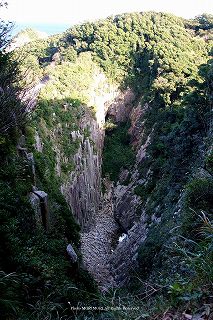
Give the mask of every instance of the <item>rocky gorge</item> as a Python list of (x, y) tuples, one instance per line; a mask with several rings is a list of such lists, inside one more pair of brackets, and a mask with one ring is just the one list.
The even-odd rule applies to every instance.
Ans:
[[(104, 126), (106, 116), (110, 116), (115, 123), (120, 123), (125, 122), (130, 118), (135, 111), (134, 107), (135, 97), (129, 88), (125, 93), (108, 86), (109, 92), (92, 98), (93, 94), (91, 92), (91, 97), (96, 105), (96, 111), (95, 118), (91, 116), (90, 112), (86, 112), (80, 121), (79, 130), (69, 132), (72, 142), (78, 141), (79, 145), (77, 152), (73, 157), (75, 169), (71, 172), (66, 182), (61, 185), (61, 191), (70, 207), (76, 220), (80, 225), (82, 229), (81, 240), (81, 248), (83, 263), (103, 290), (123, 285), (129, 280), (128, 275), (135, 266), (138, 247), (145, 238), (146, 232), (144, 217), (139, 220), (136, 214), (136, 210), (140, 203), (140, 198), (135, 195), (131, 191), (133, 183), (127, 186), (122, 186), (122, 182), (116, 185), (107, 178), (102, 179), (102, 157), (104, 142), (105, 131)], [(60, 153), (57, 153), (56, 171), (58, 176), (62, 175), (60, 168), (61, 164)], [(36, 150), (41, 153), (43, 149), (38, 146), (42, 144), (42, 139), (37, 135)], [(119, 237), (124, 231), (125, 239), (119, 242)], [(104, 195), (102, 192), (102, 184), (104, 184), (106, 189)], [(135, 131), (136, 129), (131, 125), (130, 130)], [(103, 82), (103, 76), (97, 75)], [(100, 86), (100, 82), (96, 81), (96, 85)], [(85, 136), (86, 129), (90, 132)], [(33, 194), (32, 202), (36, 196)]]
[[(0, 278), (5, 298), (0, 301), (13, 299), (15, 310), (4, 306), (4, 319), (38, 320), (51, 319), (90, 319), (189, 319), (185, 315), (199, 311), (200, 319), (205, 319), (206, 312), (212, 312), (212, 204), (213, 195), (212, 154), (212, 17), (207, 15), (188, 20), (162, 13), (147, 12), (121, 15), (94, 22), (74, 26), (62, 34), (42, 39), (33, 37), (32, 41), (6, 53), (18, 64), (18, 56), (24, 54), (26, 58), (20, 62), (20, 70), (28, 73), (25, 80), (34, 82), (26, 98), (19, 102), (28, 107), (24, 121), (5, 133), (0, 131), (0, 143), (2, 167), (0, 171), (0, 232), (1, 247), (0, 252)], [(21, 295), (16, 302), (17, 291)]]

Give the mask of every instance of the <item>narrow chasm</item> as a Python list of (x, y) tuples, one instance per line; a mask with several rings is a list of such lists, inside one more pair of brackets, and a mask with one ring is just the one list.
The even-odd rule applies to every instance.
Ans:
[[(188, 20), (160, 12), (141, 12), (111, 16), (105, 19), (73, 26), (64, 33), (44, 38), (31, 29), (22, 30), (11, 42), (6, 34), (10, 31), (10, 24), (0, 20), (0, 134), (0, 318), (7, 320), (31, 320), (58, 319), (71, 320), (94, 319), (98, 320), (137, 319), (213, 319), (213, 123), (212, 104), (213, 80), (212, 38), (213, 32), (213, 15), (204, 14)], [(0, 9), (7, 3), (0, 0)], [(21, 45), (26, 36), (30, 41)]]
[(120, 230), (119, 224), (115, 221), (114, 214), (113, 191), (113, 184), (109, 181), (105, 181), (105, 185), (106, 191), (102, 199), (102, 207), (95, 217), (94, 223), (88, 232), (82, 233), (81, 242), (81, 250), (83, 257), (83, 262), (85, 266), (97, 282), (102, 291), (104, 291), (108, 289), (116, 286), (116, 282), (112, 273), (110, 261), (114, 246), (114, 239), (118, 237)]
[[(105, 138), (102, 156), (102, 189), (100, 201), (100, 210), (95, 214), (93, 222), (87, 230), (81, 234), (81, 249), (84, 266), (98, 283), (100, 289), (104, 292), (110, 289), (122, 286), (128, 282), (129, 278), (129, 274), (136, 262), (138, 243), (144, 238), (145, 232), (145, 226), (142, 219), (141, 224), (134, 224), (132, 220), (128, 222), (129, 211), (133, 210), (138, 204), (135, 198), (130, 191), (132, 186), (130, 180), (130, 168), (133, 167), (135, 159), (135, 153), (131, 144), (131, 137), (129, 132), (131, 125), (129, 121), (119, 123), (115, 121), (115, 117), (107, 117), (105, 128)], [(124, 208), (119, 204), (124, 203)], [(136, 233), (140, 230), (140, 234)]]

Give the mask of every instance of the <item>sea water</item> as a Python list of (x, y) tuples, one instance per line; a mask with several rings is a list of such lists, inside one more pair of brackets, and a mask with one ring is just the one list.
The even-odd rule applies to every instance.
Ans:
[(51, 35), (61, 33), (65, 31), (72, 26), (70, 25), (72, 24), (35, 24), (25, 23), (27, 24), (14, 23), (14, 27), (12, 31), (12, 35), (14, 36), (19, 32), (27, 28), (31, 28), (35, 30), (47, 33), (49, 35)]

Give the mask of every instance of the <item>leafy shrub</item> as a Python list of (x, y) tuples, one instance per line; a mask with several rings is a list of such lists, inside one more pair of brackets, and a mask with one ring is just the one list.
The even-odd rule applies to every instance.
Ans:
[(135, 156), (130, 143), (130, 137), (128, 133), (129, 124), (125, 123), (120, 125), (116, 128), (112, 130), (106, 135), (105, 140), (105, 144), (103, 152), (103, 176), (108, 174), (113, 181), (117, 181), (121, 169), (127, 169), (133, 164)]
[(150, 230), (147, 239), (143, 242), (138, 251), (139, 272), (142, 279), (146, 279), (151, 273), (153, 268), (159, 266), (160, 262), (160, 256), (159, 254), (166, 237), (166, 236), (162, 227), (160, 228), (155, 227)]
[(212, 219), (209, 219), (206, 214), (202, 213), (199, 217), (200, 221), (199, 220), (200, 229), (199, 227), (200, 238), (195, 241), (191, 239), (183, 237), (179, 238), (179, 243), (175, 243), (172, 254), (178, 256), (181, 268), (184, 272), (178, 282), (174, 283), (170, 286), (169, 292), (174, 303), (180, 303), (187, 302), (189, 306), (197, 303), (202, 304), (202, 301), (208, 301), (210, 295), (211, 295), (213, 283), (213, 270), (212, 265), (213, 253), (212, 249), (213, 229)]
[(0, 310), (2, 319), (8, 319), (8, 317), (12, 317), (13, 319), (13, 316), (17, 315), (19, 309), (21, 304), (21, 284), (20, 279), (16, 273), (12, 273), (6, 274), (5, 272), (1, 271), (0, 272)]
[(139, 185), (134, 188), (134, 193), (139, 196), (143, 197), (145, 193), (145, 189), (146, 189), (144, 185)]
[(188, 203), (189, 207), (193, 208), (194, 209), (202, 209), (207, 211), (212, 212), (213, 202), (213, 180), (210, 178), (199, 178), (192, 180), (187, 186), (187, 191)]

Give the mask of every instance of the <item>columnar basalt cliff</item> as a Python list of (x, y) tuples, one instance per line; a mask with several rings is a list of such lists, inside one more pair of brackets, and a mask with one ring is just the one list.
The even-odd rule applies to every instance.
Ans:
[[(86, 267), (96, 280), (103, 291), (107, 290), (111, 287), (119, 287), (124, 285), (130, 280), (130, 275), (137, 267), (137, 254), (140, 244), (145, 240), (147, 232), (146, 226), (146, 217), (145, 213), (138, 210), (141, 206), (141, 198), (134, 194), (134, 188), (138, 183), (138, 176), (137, 167), (139, 159), (131, 172), (127, 171), (126, 174), (131, 176), (131, 180), (128, 185), (122, 185), (123, 180), (125, 180), (125, 171), (120, 175), (120, 179), (116, 185), (106, 181), (104, 183), (106, 190), (105, 194), (101, 198), (104, 204), (96, 208), (96, 217), (92, 222), (90, 230), (82, 235), (82, 245), (81, 249), (83, 256), (83, 261)], [(108, 115), (118, 124), (121, 122), (130, 120), (131, 124), (129, 131), (135, 147), (139, 150), (143, 148), (145, 157), (147, 142), (142, 146), (135, 141), (140, 138), (142, 129), (138, 124), (141, 120), (144, 111), (141, 112), (142, 106), (134, 107), (134, 96), (130, 91), (125, 92), (108, 107), (107, 117)], [(94, 203), (91, 198), (85, 210), (88, 210), (89, 206)], [(119, 241), (121, 234), (125, 235), (123, 239)], [(100, 176), (96, 174), (96, 179)], [(101, 170), (101, 166), (97, 169)], [(72, 190), (69, 194), (73, 194)], [(72, 201), (76, 203), (74, 198)]]
[[(61, 190), (71, 208), (74, 215), (79, 223), (83, 228), (87, 228), (92, 222), (94, 217), (102, 206), (101, 181), (102, 153), (105, 132), (104, 129), (105, 118), (107, 113), (112, 111), (115, 112), (115, 117), (119, 119), (127, 119), (129, 113), (133, 106), (135, 96), (131, 90), (129, 90), (122, 92), (114, 87), (106, 84), (106, 78), (100, 74), (95, 76), (95, 80), (91, 91), (90, 104), (94, 103), (95, 109), (95, 117), (92, 116), (90, 112), (85, 111), (84, 115), (81, 119), (79, 125), (79, 130), (71, 132), (71, 138), (73, 142), (78, 141), (79, 143), (79, 147), (77, 152), (74, 156), (74, 161), (75, 169), (71, 172), (69, 177), (65, 183), (61, 186)], [(102, 88), (103, 92), (96, 93), (98, 88)]]
[[(96, 121), (89, 116), (88, 117), (86, 123), (87, 127), (91, 132), (91, 136), (90, 135), (86, 137), (80, 131), (76, 132), (74, 131), (70, 133), (73, 141), (79, 140), (79, 147), (77, 152), (74, 156), (74, 161), (75, 169), (71, 172), (67, 182), (66, 182), (61, 186), (61, 190), (65, 197), (68, 204), (69, 204), (76, 219), (82, 227), (86, 227), (91, 224), (95, 214), (99, 209), (101, 198), (101, 154), (103, 138), (103, 131), (98, 126)], [(96, 135), (94, 140), (91, 138), (95, 134)]]
[[(146, 212), (142, 206), (141, 198), (134, 193), (134, 188), (145, 182), (140, 179), (138, 171), (138, 167), (142, 160), (146, 155), (146, 149), (149, 143), (147, 140), (144, 144), (139, 143), (141, 142), (143, 137), (143, 116), (149, 105), (145, 105), (143, 109), (141, 105), (135, 106), (133, 103), (127, 114), (125, 108), (120, 108), (120, 113), (118, 118), (116, 118), (117, 123), (124, 121), (130, 121), (129, 133), (131, 138), (131, 143), (134, 147), (137, 155), (135, 163), (131, 170), (132, 171), (126, 170), (121, 171), (118, 182), (112, 186), (111, 199), (113, 203), (113, 216), (118, 226), (117, 235), (116, 240), (111, 248), (111, 254), (106, 258), (108, 262), (108, 267), (110, 270), (114, 288), (115, 287), (121, 287), (128, 283), (133, 272), (137, 270), (138, 266), (137, 260), (139, 247), (146, 239), (148, 229), (147, 222)], [(114, 105), (109, 112), (110, 116), (114, 114)], [(119, 236), (123, 233), (124, 237), (120, 239)], [(126, 182), (127, 178), (129, 180), (128, 185)], [(141, 150), (143, 150), (143, 155), (141, 155)]]

